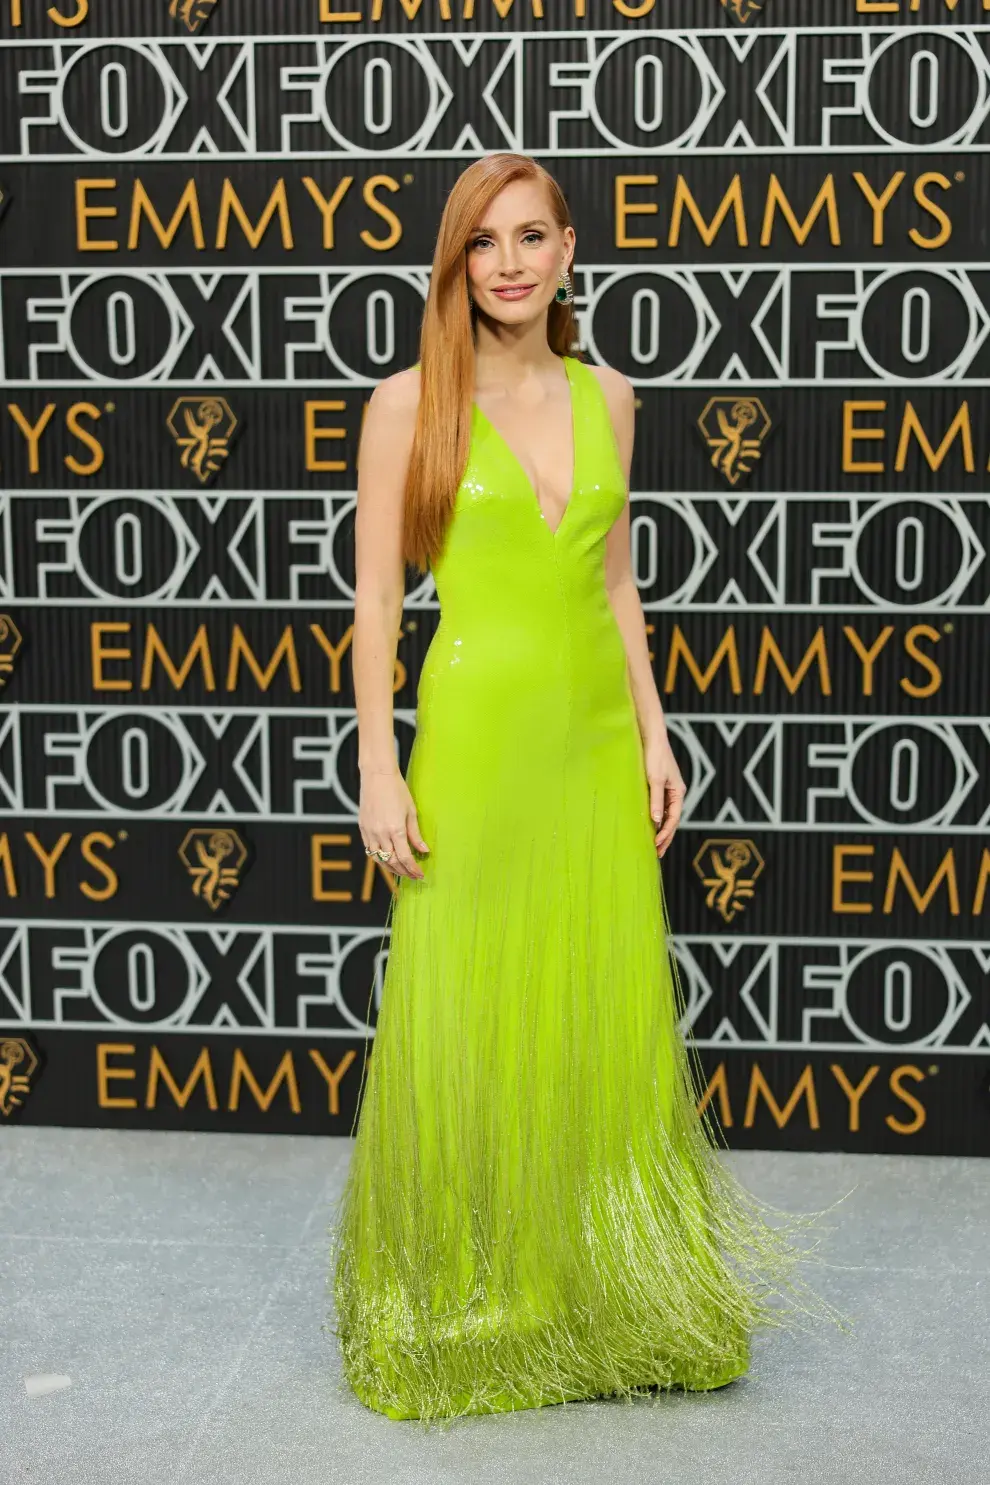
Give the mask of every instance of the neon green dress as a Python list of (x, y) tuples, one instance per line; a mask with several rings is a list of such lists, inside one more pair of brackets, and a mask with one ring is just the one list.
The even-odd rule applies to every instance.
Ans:
[(627, 498), (609, 412), (595, 373), (566, 356), (575, 443), (573, 495), (557, 530), (551, 528), (515, 455), (475, 403), (471, 449), (443, 553), (433, 567), (442, 617), (420, 672), (416, 736), (406, 776), (428, 846), (421, 880), (400, 877), (391, 912), (391, 946), (350, 1168), (331, 1228), (333, 1319), (347, 1381), (365, 1405), (394, 1418), (444, 1418), (666, 1387), (713, 1388), (746, 1371), (753, 1326), (782, 1323), (808, 1285), (796, 1278), (794, 1232), (807, 1218), (768, 1224), (764, 1207), (732, 1178), (713, 1145), (721, 1132), (708, 1110), (699, 1119), (696, 1057), (680, 1037), (681, 995), (672, 967), (641, 745), (623, 641), (608, 599), (604, 575), (605, 537)]

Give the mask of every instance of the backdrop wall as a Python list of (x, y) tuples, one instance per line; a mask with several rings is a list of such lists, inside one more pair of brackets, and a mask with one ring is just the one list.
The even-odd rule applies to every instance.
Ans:
[[(0, 1118), (42, 1123), (347, 1133), (370, 1038), (367, 989), (382, 979), (392, 878), (365, 858), (359, 833), (351, 656), (355, 458), (363, 409), (375, 381), (412, 362), (441, 204), (461, 168), (480, 151), (531, 152), (561, 179), (577, 221), (575, 285), (584, 349), (628, 374), (640, 398), (633, 482), (633, 550), (659, 683), (690, 792), (686, 821), (664, 866), (692, 1026), (730, 1143), (824, 1149), (990, 1153), (990, 724), (990, 294), (986, 217), (990, 172), (990, 0), (490, 0), (118, 0), (0, 0), (0, 808)], [(398, 653), (394, 701), (401, 763), (409, 757), (419, 665), (439, 618), (431, 581), (410, 585)]]

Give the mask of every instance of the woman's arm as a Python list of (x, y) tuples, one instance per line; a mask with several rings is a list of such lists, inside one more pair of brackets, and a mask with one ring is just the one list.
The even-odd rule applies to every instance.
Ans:
[[(651, 816), (659, 827), (655, 839), (658, 855), (663, 857), (679, 824), (686, 789), (669, 742), (665, 717), (651, 666), (644, 613), (631, 568), (630, 539), (630, 506), (628, 498), (606, 538), (606, 584), (610, 602), (626, 648), (630, 684), (635, 704), (649, 786)], [(608, 366), (592, 367), (599, 378), (610, 412), (628, 493), (634, 440), (635, 392), (625, 375)]]
[(378, 383), (366, 407), (359, 446), (355, 539), (356, 580), (352, 647), (355, 700), (358, 722), (358, 759), (361, 787), (359, 826), (366, 848), (392, 851), (389, 868), (406, 876), (424, 876), (410, 851), (410, 840), (418, 851), (428, 849), (421, 838), (414, 805), (397, 763), (394, 739), (393, 683), (404, 596), (404, 567), (401, 544), (404, 486), (413, 439), (419, 392), (419, 369), (408, 369)]

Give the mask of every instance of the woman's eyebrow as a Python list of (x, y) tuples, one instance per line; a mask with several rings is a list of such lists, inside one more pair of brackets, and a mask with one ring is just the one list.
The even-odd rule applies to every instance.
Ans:
[[(519, 224), (515, 230), (521, 230), (528, 227), (537, 226), (548, 227), (549, 224), (543, 219), (533, 219)], [(483, 225), (475, 229), (475, 232), (479, 234), (483, 232), (491, 232), (492, 229)]]

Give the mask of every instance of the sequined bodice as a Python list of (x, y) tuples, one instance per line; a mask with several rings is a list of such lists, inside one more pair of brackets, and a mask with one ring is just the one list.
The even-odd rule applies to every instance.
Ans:
[(486, 697), (489, 707), (513, 704), (536, 688), (549, 696), (562, 686), (576, 708), (603, 702), (602, 690), (625, 697), (625, 653), (605, 586), (605, 538), (626, 502), (625, 482), (608, 406), (595, 373), (577, 358), (564, 357), (571, 392), (575, 449), (572, 494), (556, 531), (546, 521), (530, 481), (511, 448), (475, 404), (469, 458), (459, 487), (443, 553), (432, 566), (442, 617), (425, 658), (420, 679), (419, 700), (479, 702)]

